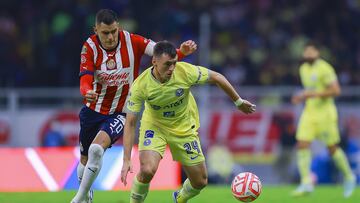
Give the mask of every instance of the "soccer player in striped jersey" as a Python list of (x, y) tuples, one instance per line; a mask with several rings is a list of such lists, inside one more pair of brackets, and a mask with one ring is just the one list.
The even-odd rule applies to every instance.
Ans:
[(126, 186), (127, 182), (126, 177), (131, 168), (131, 152), (134, 141), (136, 122), (143, 103), (145, 103), (145, 109), (142, 115), (139, 138), (140, 164), (140, 171), (134, 179), (131, 191), (130, 203), (140, 203), (145, 201), (149, 188), (150, 182), (155, 174), (162, 158), (167, 145), (169, 145), (173, 159), (181, 163), (187, 176), (182, 188), (180, 190), (173, 193), (173, 199), (175, 203), (184, 203), (198, 194), (207, 184), (207, 172), (205, 162), (205, 158), (201, 148), (200, 140), (198, 136), (199, 120), (199, 116), (196, 103), (190, 89), (194, 85), (210, 83), (215, 84), (223, 90), (235, 104), (237, 109), (247, 114), (255, 112), (255, 106), (246, 100), (242, 100), (236, 91), (226, 78), (220, 74), (203, 67), (183, 62), (177, 62), (177, 59), (175, 47), (169, 42), (163, 41), (157, 43), (154, 49), (154, 55), (152, 61), (153, 66), (144, 71), (135, 81), (131, 89), (131, 93), (127, 105), (130, 112), (126, 116), (126, 121), (124, 133), (124, 158), (123, 167), (121, 173), (121, 180)]
[(292, 193), (295, 196), (301, 196), (313, 192), (313, 186), (310, 175), (311, 154), (310, 147), (311, 143), (314, 139), (318, 139), (326, 145), (335, 164), (344, 176), (344, 196), (347, 197), (351, 196), (355, 187), (355, 177), (351, 170), (346, 156), (342, 149), (338, 146), (340, 139), (338, 124), (338, 115), (334, 100), (334, 97), (340, 95), (341, 90), (334, 68), (324, 60), (320, 58), (320, 53), (317, 44), (309, 41), (304, 50), (303, 55), (305, 61), (300, 67), (300, 77), (304, 90), (300, 93), (293, 96), (292, 100), (294, 104), (305, 102), (305, 106), (299, 121), (298, 128), (296, 133), (297, 145), (297, 161), (301, 179), (301, 183), (297, 189)]
[[(125, 105), (130, 88), (135, 78), (138, 76), (141, 57), (145, 54), (152, 57), (155, 44), (153, 41), (138, 35), (130, 33), (124, 30), (120, 30), (117, 15), (113, 10), (103, 9), (96, 14), (95, 26), (94, 28), (95, 34), (88, 38), (84, 44), (81, 53), (80, 76), (80, 90), (81, 94), (84, 98), (84, 106), (79, 113), (80, 123), (80, 148), (81, 158), (77, 168), (77, 172), (80, 183), (79, 189), (71, 202), (75, 203), (92, 202), (92, 192), (90, 189), (101, 168), (104, 151), (108, 148), (122, 136), (125, 119)], [(180, 49), (177, 50), (177, 56), (181, 58), (192, 53), (196, 50), (197, 46), (193, 41), (189, 40), (181, 44)]]

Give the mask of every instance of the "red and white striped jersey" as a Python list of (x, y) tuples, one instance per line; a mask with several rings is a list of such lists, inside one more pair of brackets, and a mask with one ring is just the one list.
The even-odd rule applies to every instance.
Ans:
[(153, 52), (154, 42), (141, 36), (124, 31), (119, 31), (119, 44), (114, 50), (108, 51), (102, 48), (100, 44), (100, 41), (96, 35), (93, 35), (87, 39), (83, 46), (81, 53), (80, 77), (85, 74), (90, 74), (94, 76), (93, 89), (99, 95), (96, 101), (97, 102), (89, 103), (84, 100), (84, 104), (95, 111), (105, 115), (109, 115), (118, 112), (125, 112), (126, 106), (126, 101), (129, 91), (131, 85), (139, 73), (140, 60), (144, 53), (152, 57)]

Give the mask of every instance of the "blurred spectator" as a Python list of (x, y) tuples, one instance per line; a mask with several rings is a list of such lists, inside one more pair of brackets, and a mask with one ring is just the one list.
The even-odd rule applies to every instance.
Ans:
[[(192, 39), (198, 41), (199, 27), (199, 16), (203, 13), (209, 13), (211, 17), (211, 67), (216, 70), (228, 75), (230, 71), (235, 74), (230, 78), (238, 84), (247, 85), (293, 85), (298, 84), (296, 77), (298, 65), (296, 61), (307, 39), (312, 38), (327, 46), (328, 50), (322, 50), (322, 55), (334, 65), (342, 85), (354, 85), (360, 83), (360, 44), (358, 38), (360, 31), (360, 2), (355, 0), (339, 1), (313, 0), (297, 1), (267, 0), (239, 1), (235, 0), (195, 0), (167, 1), (163, 0), (147, 1), (128, 1), (105, 0), (96, 2), (87, 0), (39, 1), (12, 0), (0, 2), (0, 72), (0, 87), (78, 86), (77, 69), (79, 63), (78, 58), (83, 41), (87, 35), (91, 34), (94, 18), (93, 13), (100, 8), (112, 8), (120, 13), (120, 24), (123, 29), (143, 35), (150, 36), (154, 39), (167, 39), (176, 44), (187, 39)], [(141, 68), (147, 67), (150, 62), (145, 62)], [(197, 63), (196, 58), (192, 57), (190, 62)], [(150, 15), (148, 11), (149, 7), (153, 8)]]

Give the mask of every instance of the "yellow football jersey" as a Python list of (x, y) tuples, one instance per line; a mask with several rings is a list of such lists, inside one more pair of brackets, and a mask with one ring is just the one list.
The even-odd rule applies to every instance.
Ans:
[[(308, 63), (303, 63), (300, 67), (300, 76), (303, 87), (308, 90), (321, 91), (325, 90), (331, 83), (337, 80), (337, 77), (333, 67), (323, 59), (317, 59), (312, 65)], [(325, 111), (329, 111), (336, 112), (336, 108), (334, 102), (334, 97), (319, 98), (321, 97), (316, 97), (314, 98), (310, 98), (306, 100), (305, 107), (304, 111), (311, 111), (312, 114), (321, 113), (321, 114)]]
[(165, 83), (161, 83), (152, 75), (151, 71), (153, 67), (151, 67), (144, 71), (134, 82), (130, 91), (130, 96), (127, 103), (127, 108), (132, 112), (140, 112), (143, 103), (145, 103), (145, 108), (142, 117), (141, 122), (149, 122), (174, 134), (180, 136), (186, 136), (195, 132), (199, 127), (199, 116), (197, 106), (194, 98), (190, 91), (190, 87), (194, 85), (206, 83), (209, 77), (209, 70), (200, 66), (195, 66), (185, 62), (177, 62), (175, 69), (170, 79)]

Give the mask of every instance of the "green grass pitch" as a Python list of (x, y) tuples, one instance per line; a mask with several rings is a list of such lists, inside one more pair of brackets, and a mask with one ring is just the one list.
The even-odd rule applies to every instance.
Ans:
[[(258, 199), (253, 202), (258, 203), (334, 203), (360, 203), (360, 187), (358, 187), (352, 196), (345, 200), (342, 195), (342, 186), (317, 186), (314, 193), (308, 196), (302, 197), (294, 198), (289, 195), (291, 191), (296, 187), (294, 186), (264, 186), (262, 193)], [(61, 192), (47, 192), (37, 193), (33, 192), (23, 193), (0, 193), (0, 203), (69, 203), (76, 191), (63, 191)], [(208, 186), (202, 191), (200, 195), (188, 202), (192, 203), (233, 203), (240, 202), (232, 197), (229, 186)], [(94, 203), (128, 203), (129, 191), (113, 191), (109, 192), (99, 191), (95, 191)], [(172, 203), (172, 191), (150, 191), (146, 200), (149, 203)]]

